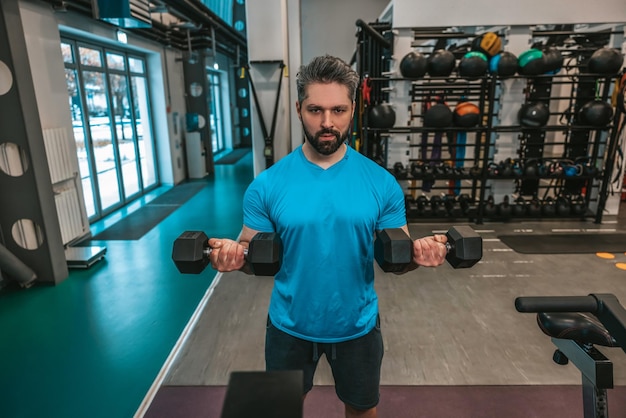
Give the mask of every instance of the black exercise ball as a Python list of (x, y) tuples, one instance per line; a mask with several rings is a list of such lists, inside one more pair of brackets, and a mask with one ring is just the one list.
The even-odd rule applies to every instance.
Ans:
[(502, 51), (502, 52), (492, 57), (489, 62), (489, 69), (490, 73), (495, 75), (501, 78), (505, 78), (513, 76), (517, 73), (518, 67), (518, 59), (516, 55), (508, 51)]
[(593, 53), (588, 62), (587, 65), (589, 72), (605, 75), (609, 75), (618, 73), (622, 66), (624, 59), (622, 54), (616, 49), (604, 47), (597, 50)]
[(544, 73), (544, 65), (543, 52), (538, 49), (532, 48), (521, 53), (518, 58), (518, 71), (520, 75), (530, 76), (539, 75)]
[(462, 102), (457, 104), (454, 110), (453, 115), (453, 121), (455, 126), (468, 128), (476, 126), (480, 121), (480, 111), (477, 105), (473, 103), (469, 102)]
[(426, 57), (422, 54), (418, 52), (412, 51), (405, 55), (401, 61), (400, 66), (400, 71), (403, 77), (411, 79), (417, 79), (422, 77), (426, 75), (428, 68), (428, 61)]
[(459, 63), (458, 70), (459, 76), (469, 79), (476, 79), (481, 77), (487, 73), (488, 67), (488, 58), (484, 53), (476, 51), (470, 51), (462, 57)]
[(443, 128), (451, 126), (453, 121), (453, 115), (451, 110), (446, 104), (442, 103), (436, 103), (429, 108), (425, 113), (423, 122), (425, 127)]
[(552, 47), (549, 47), (543, 50), (543, 70), (545, 74), (554, 75), (558, 73), (563, 67), (564, 59), (560, 51), (556, 48)]
[(380, 128), (382, 129), (391, 128), (394, 126), (396, 117), (395, 112), (391, 105), (387, 104), (380, 104), (370, 107), (368, 114), (368, 119), (369, 125), (373, 128)]
[(428, 58), (428, 74), (434, 77), (446, 77), (450, 75), (456, 66), (456, 62), (454, 54), (451, 51), (440, 49), (433, 52)]
[(518, 117), (520, 125), (528, 127), (542, 127), (546, 125), (549, 119), (550, 115), (548, 106), (542, 102), (535, 102), (533, 103), (526, 103), (522, 105), (518, 114)]
[(584, 125), (589, 125), (598, 127), (607, 125), (611, 122), (613, 115), (613, 108), (608, 102), (600, 100), (592, 100), (583, 105), (579, 112), (579, 120)]

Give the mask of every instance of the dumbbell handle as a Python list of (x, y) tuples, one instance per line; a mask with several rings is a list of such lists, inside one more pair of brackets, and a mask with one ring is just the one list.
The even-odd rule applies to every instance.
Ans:
[[(206, 247), (203, 252), (206, 257), (209, 257), (211, 253), (213, 250), (214, 249), (210, 247)], [(246, 247), (244, 250), (244, 256), (247, 257), (248, 255), (248, 250)]]

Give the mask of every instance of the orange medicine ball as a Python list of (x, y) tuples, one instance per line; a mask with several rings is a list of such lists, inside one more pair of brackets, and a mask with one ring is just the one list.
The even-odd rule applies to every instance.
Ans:
[(477, 37), (476, 37), (472, 43), (472, 50), (482, 52), (489, 57), (495, 56), (497, 54), (502, 50), (502, 42), (499, 35), (494, 32), (487, 32)]
[(473, 127), (479, 124), (480, 118), (480, 111), (477, 105), (473, 103), (469, 102), (461, 102), (457, 104), (454, 110), (453, 117), (453, 121), (455, 126), (464, 127)]

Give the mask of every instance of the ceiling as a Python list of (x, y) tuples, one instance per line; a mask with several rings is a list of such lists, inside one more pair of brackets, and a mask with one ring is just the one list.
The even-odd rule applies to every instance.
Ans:
[[(198, 0), (136, 0), (145, 4), (150, 8), (148, 14), (151, 21), (150, 27), (124, 27), (125, 31), (132, 32), (170, 47), (187, 52), (205, 50), (209, 53), (218, 53), (228, 56), (234, 60), (241, 59), (246, 63), (247, 49), (246, 38)], [(44, 0), (52, 5), (57, 12), (74, 11), (96, 19), (94, 12), (94, 6), (98, 0)]]

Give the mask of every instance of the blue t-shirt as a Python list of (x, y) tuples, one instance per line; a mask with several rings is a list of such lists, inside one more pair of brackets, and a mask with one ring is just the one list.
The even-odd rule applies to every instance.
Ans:
[(327, 169), (323, 169), (307, 160), (300, 146), (268, 169), (260, 173), (247, 190), (244, 197), (244, 224), (251, 229), (264, 232), (278, 232), (283, 242), (283, 264), (276, 276), (269, 309), (270, 319), (276, 327), (296, 337), (322, 343), (334, 343), (353, 339), (366, 334), (375, 326), (378, 309), (378, 301), (374, 287), (373, 242), (375, 230), (400, 227), (406, 224), (404, 194), (397, 181), (388, 171), (350, 147), (342, 160)]

